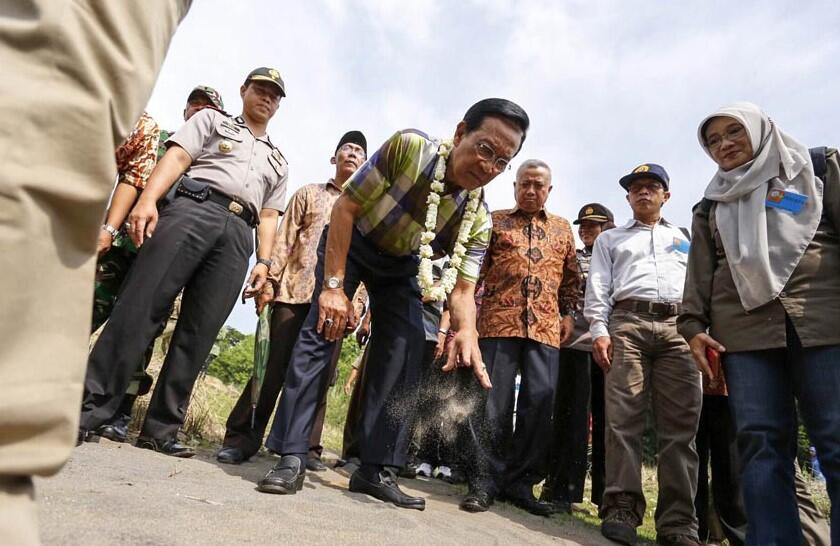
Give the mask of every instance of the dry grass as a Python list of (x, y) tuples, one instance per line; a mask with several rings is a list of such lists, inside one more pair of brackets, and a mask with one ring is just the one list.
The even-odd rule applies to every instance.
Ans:
[[(189, 406), (184, 426), (181, 431), (189, 441), (215, 445), (221, 444), (224, 436), (226, 420), (237, 400), (241, 391), (238, 387), (226, 384), (212, 376), (202, 375), (195, 384)], [(132, 417), (130, 430), (136, 434), (142, 424), (148, 407), (149, 397), (145, 396), (138, 399)], [(156, 380), (162, 364), (163, 356), (157, 348), (149, 366), (148, 371)]]

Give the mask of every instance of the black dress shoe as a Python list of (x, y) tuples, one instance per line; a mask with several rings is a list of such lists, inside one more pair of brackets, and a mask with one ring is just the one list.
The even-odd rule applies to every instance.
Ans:
[(486, 512), (493, 503), (493, 499), (487, 492), (479, 490), (471, 490), (462, 501), (459, 506), (461, 510), (472, 513)]
[(263, 479), (258, 482), (257, 489), (262, 492), (277, 494), (293, 494), (302, 489), (305, 476), (305, 471), (302, 467), (302, 462), (299, 457), (292, 455), (286, 455), (281, 457), (280, 461), (267, 473)]
[(517, 495), (505, 494), (505, 500), (510, 503), (532, 514), (545, 517), (558, 513), (553, 503), (538, 500), (532, 495), (530, 495), (526, 494)]
[(310, 457), (307, 459), (306, 468), (307, 470), (315, 472), (322, 472), (327, 470), (327, 466), (318, 458)]
[(189, 458), (194, 456), (195, 452), (193, 448), (180, 444), (176, 439), (160, 440), (149, 438), (145, 438), (139, 437), (134, 445), (139, 448), (152, 450), (164, 454), (179, 458)]
[(100, 437), (93, 432), (80, 428), (79, 427), (78, 432), (76, 446), (80, 446), (83, 442), (92, 443), (99, 443)]
[(398, 507), (420, 510), (425, 510), (425, 499), (418, 497), (412, 497), (403, 492), (398, 486), (394, 472), (387, 468), (380, 470), (373, 480), (365, 476), (361, 468), (351, 475), (349, 487), (350, 492), (357, 492), (366, 494), (385, 502), (391, 503)]
[(120, 426), (120, 423), (111, 423), (100, 426), (94, 433), (99, 436), (115, 442), (122, 443), (126, 442), (128, 432), (127, 427)]
[(218, 462), (226, 464), (238, 465), (245, 461), (246, 457), (241, 449), (237, 447), (224, 446), (216, 453), (216, 458)]
[(403, 478), (412, 479), (416, 479), (418, 474), (417, 470), (419, 465), (415, 462), (409, 462), (399, 470), (399, 477)]

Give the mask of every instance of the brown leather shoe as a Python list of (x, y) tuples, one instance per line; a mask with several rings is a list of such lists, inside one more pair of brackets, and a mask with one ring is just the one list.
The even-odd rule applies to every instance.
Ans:
[(634, 510), (635, 506), (635, 499), (632, 495), (626, 494), (619, 494), (616, 499), (616, 506), (610, 508), (602, 520), (601, 530), (602, 536), (626, 546), (634, 546), (637, 540), (637, 535), (636, 528), (641, 524)]

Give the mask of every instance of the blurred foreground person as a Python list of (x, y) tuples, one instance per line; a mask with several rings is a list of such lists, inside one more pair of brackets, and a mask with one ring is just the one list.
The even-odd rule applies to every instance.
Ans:
[[(0, 244), (0, 269), (2, 276), (0, 335), (5, 342), (0, 350), (0, 535), (5, 544), (26, 545), (39, 543), (31, 475), (50, 475), (61, 469), (75, 442), (89, 332), (97, 234), (116, 172), (115, 151), (132, 129), (148, 99), (174, 31), (191, 3), (187, 0), (160, 0), (138, 3), (55, 0), (0, 0), (0, 61), (4, 74), (0, 81), (0, 114), (4, 120), (0, 135), (0, 186), (2, 193)], [(61, 298), (45, 286), (61, 286)]]

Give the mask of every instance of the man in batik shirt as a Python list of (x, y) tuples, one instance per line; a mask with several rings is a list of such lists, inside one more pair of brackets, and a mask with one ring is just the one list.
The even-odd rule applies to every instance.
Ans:
[[(361, 466), (351, 477), (350, 488), (404, 508), (425, 509), (425, 499), (405, 495), (397, 486), (395, 470), (405, 465), (412, 419), (399, 418), (397, 405), (416, 390), (423, 350), (422, 306), (418, 281), (418, 255), (427, 214), (427, 200), (431, 192), (442, 144), (415, 130), (397, 132), (351, 177), (332, 210), (330, 226), (319, 248), (313, 303), (294, 348), (286, 380), (267, 446), (283, 457), (259, 483), (259, 491), (292, 495), (302, 488), (309, 433), (334, 344), (341, 339), (348, 324), (353, 325), (353, 310), (349, 298), (361, 280), (366, 286), (375, 320), (365, 378), (367, 393), (359, 428)], [(518, 105), (503, 99), (485, 99), (471, 107), (457, 127), (445, 169), (432, 241), (428, 241), (437, 256), (453, 251), (472, 190), (478, 190), (505, 169), (521, 147), (529, 124), (528, 116)], [(463, 258), (457, 266), (458, 277), (449, 299), (454, 337), (446, 368), (472, 367), (482, 386), (490, 386), (477, 344), (473, 292), (492, 226), (484, 200), (477, 197), (472, 206), (478, 205), (464, 243)]]
[[(574, 321), (572, 315), (579, 293), (579, 280), (573, 233), (567, 220), (547, 212), (544, 207), (551, 188), (551, 169), (542, 160), (527, 160), (519, 167), (514, 184), (516, 207), (492, 212), (493, 231), (479, 283), (485, 287), (478, 319), (479, 345), (494, 387), (470, 418), (472, 430), (481, 431), (474, 438), (475, 457), (467, 471), (470, 491), (461, 504), (463, 511), (486, 512), (495, 497), (501, 496), (530, 512), (546, 516), (555, 511), (553, 506), (534, 497), (533, 486), (545, 477), (555, 390), (559, 371), (559, 349), (573, 331)], [(522, 374), (518, 399), (514, 402), (516, 373)], [(516, 407), (516, 428), (512, 431), (514, 403)]]
[[(267, 368), (256, 407), (252, 409), (252, 380), (248, 382), (227, 420), (225, 436), (222, 449), (217, 453), (217, 461), (228, 464), (239, 464), (256, 454), (262, 444), (264, 433), (284, 382), (293, 346), (309, 310), (315, 283), (315, 270), (318, 245), (334, 204), (341, 194), (341, 187), (366, 159), (367, 145), (364, 135), (359, 131), (349, 131), (341, 138), (330, 161), (335, 167), (334, 177), (325, 182), (303, 185), (291, 198), (279, 226), (271, 256), (272, 265), (269, 272), (270, 281), (256, 299), (257, 312), (260, 313), (264, 305), (273, 303), (270, 331), (270, 345)], [(326, 469), (320, 459), (322, 448), (320, 444), (321, 427), (315, 426), (311, 434), (307, 464), (309, 471)], [(327, 389), (322, 389), (318, 420), (323, 425), (322, 413), (325, 409)], [(340, 352), (336, 349), (330, 367), (334, 370)]]
[(106, 218), (98, 237), (97, 248), (100, 258), (97, 264), (92, 332), (96, 330), (107, 320), (115, 301), (121, 284), (136, 254), (136, 250), (128, 238), (119, 229), (155, 166), (160, 129), (155, 120), (145, 111), (138, 120), (129, 136), (116, 150), (117, 173), (117, 184), (113, 194)]

